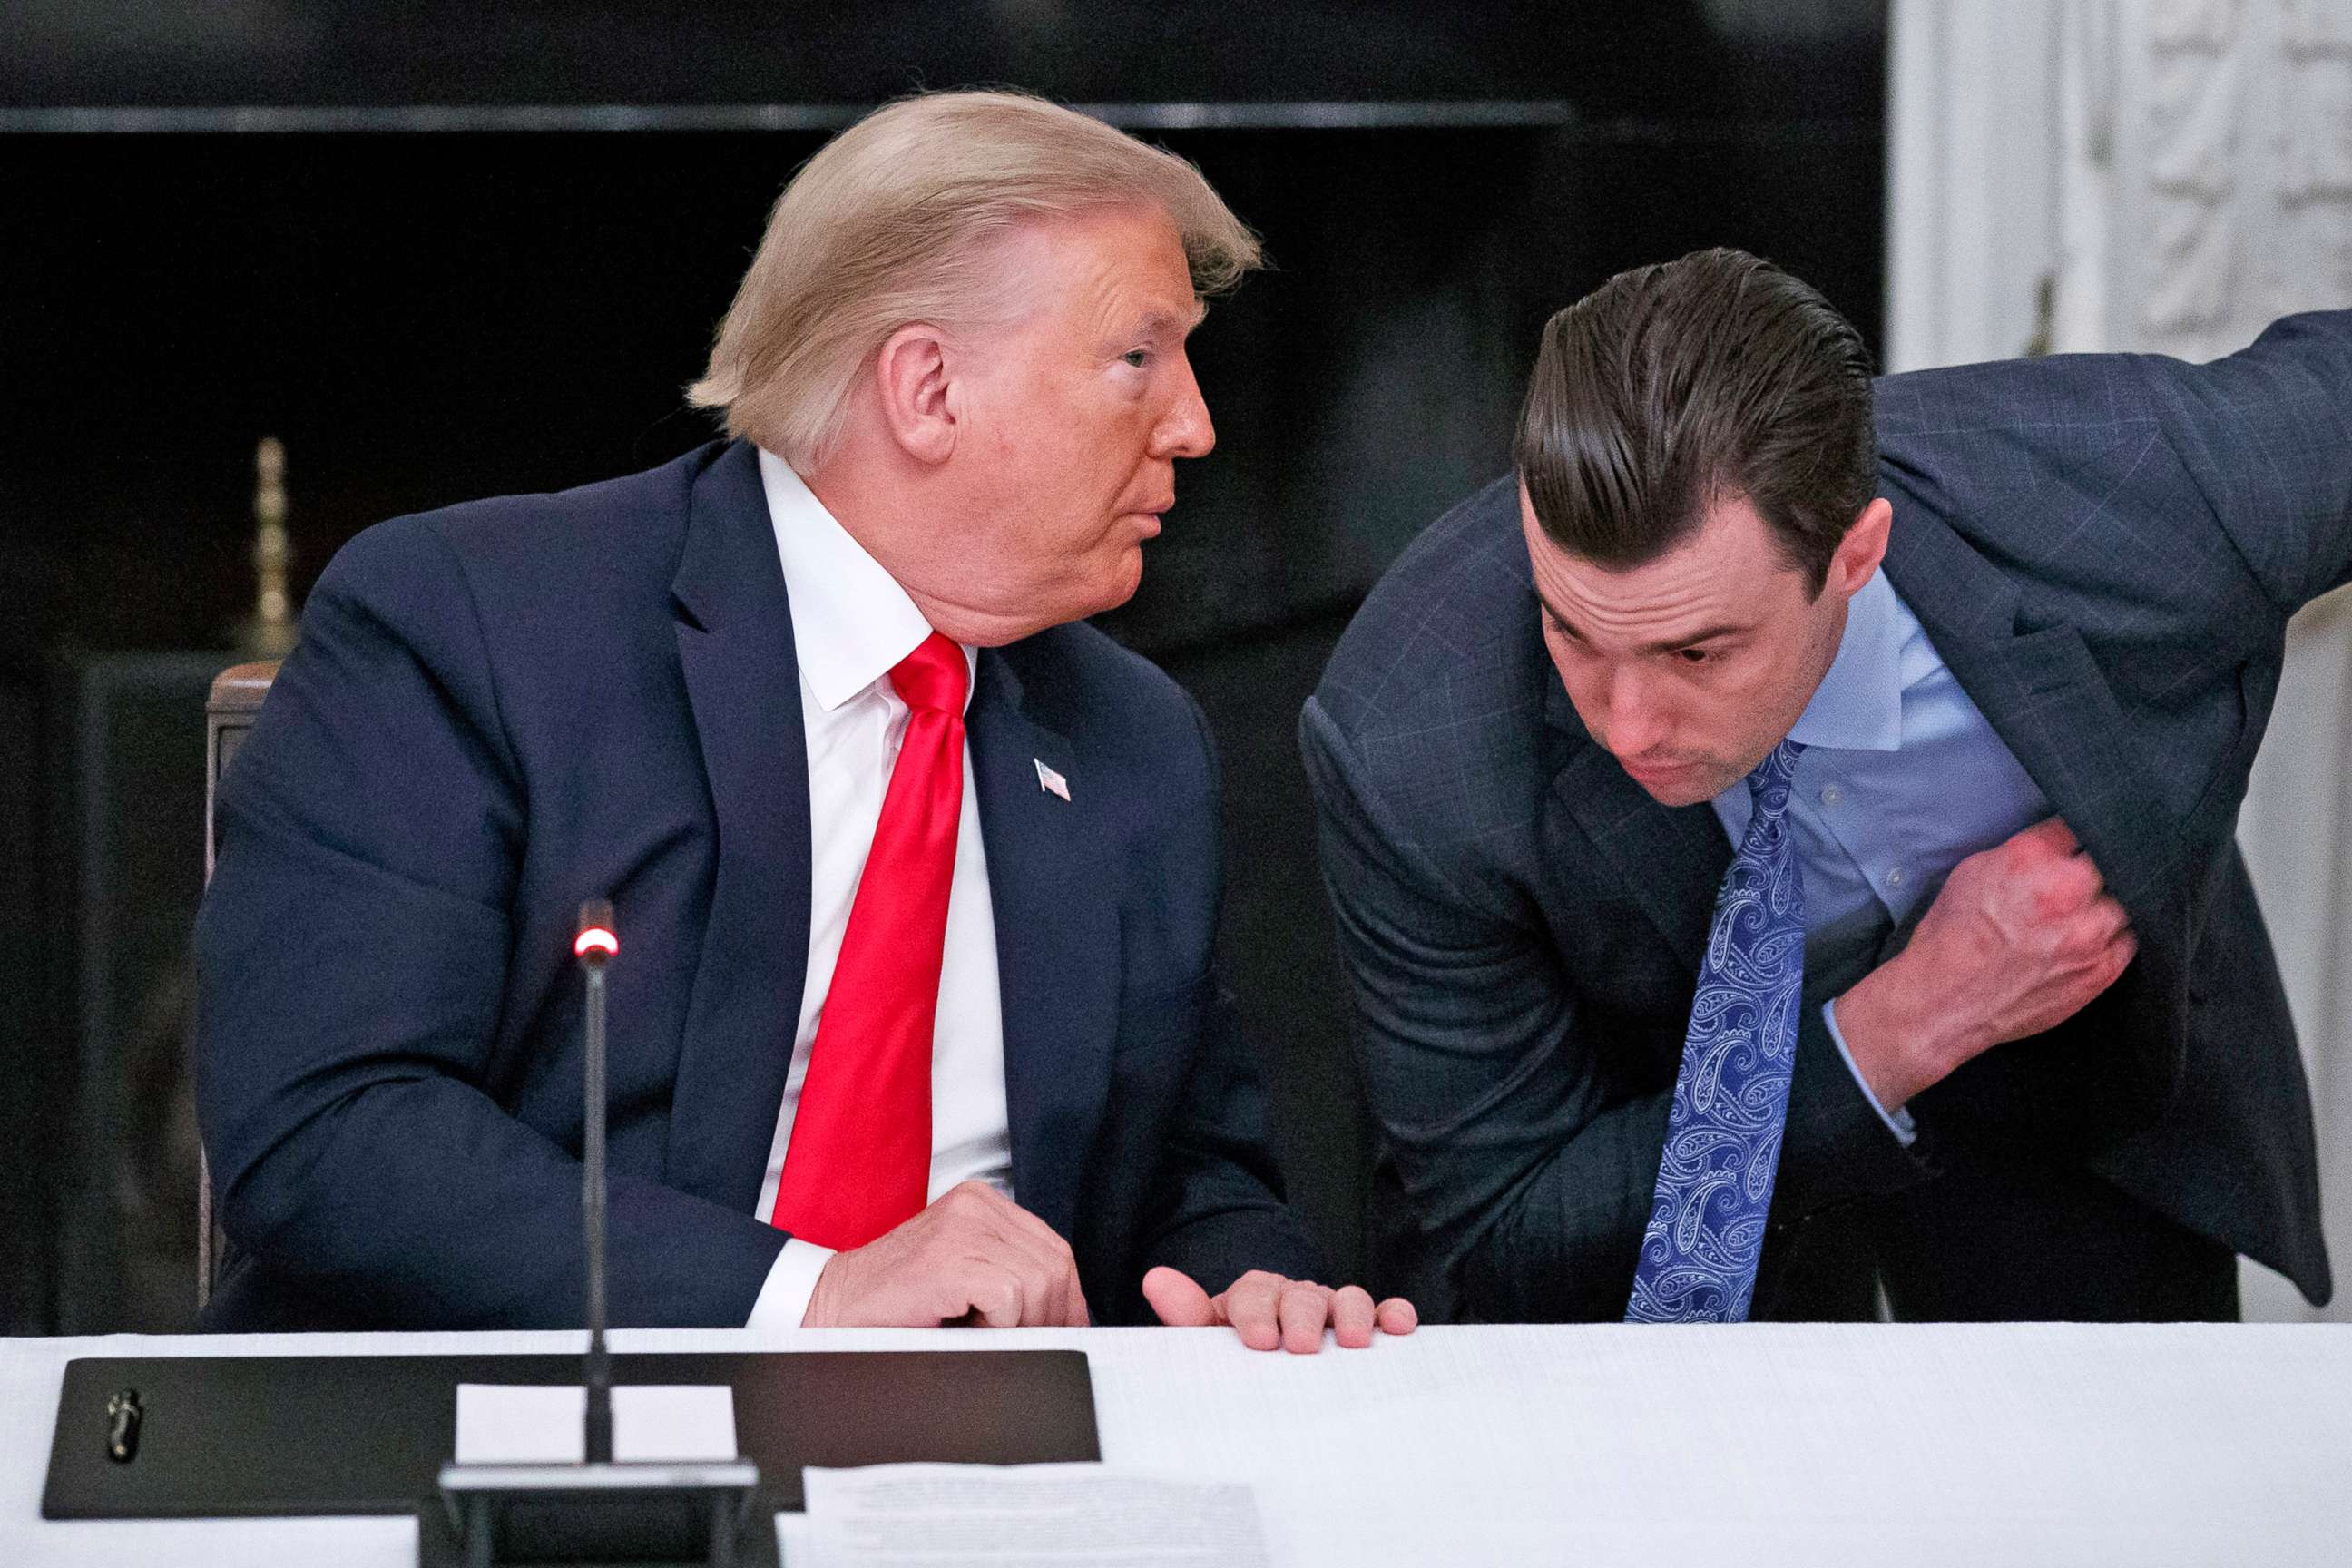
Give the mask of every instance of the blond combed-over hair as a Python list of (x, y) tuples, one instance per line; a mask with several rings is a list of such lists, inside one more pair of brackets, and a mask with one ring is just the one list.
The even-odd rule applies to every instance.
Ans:
[(718, 331), (705, 375), (687, 391), (695, 406), (725, 410), (728, 434), (754, 441), (805, 471), (823, 465), (840, 439), (853, 385), (869, 356), (896, 331), (914, 323), (971, 331), (1003, 321), (1018, 299), (988, 252), (1015, 225), (1138, 204), (1162, 210), (1181, 237), (1196, 292), (1207, 297), (1228, 289), (1262, 260), (1258, 242), (1190, 163), (1090, 118), (1034, 97), (1003, 90), (920, 95), (887, 105), (833, 139), (799, 171), (774, 205), (761, 245)]

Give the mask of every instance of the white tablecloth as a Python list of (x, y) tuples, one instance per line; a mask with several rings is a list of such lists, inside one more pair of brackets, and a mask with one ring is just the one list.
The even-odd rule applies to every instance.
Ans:
[[(1213, 1331), (619, 1332), (618, 1350), (1083, 1348), (1091, 1359), (1105, 1460), (1125, 1468), (1254, 1484), (1276, 1564), (1433, 1563), (1831, 1565), (2329, 1565), (2352, 1560), (2352, 1326), (1761, 1325), (1718, 1329), (1577, 1327), (1430, 1328), (1365, 1352), (1260, 1356)], [(38, 1514), (61, 1370), (74, 1355), (557, 1352), (578, 1348), (579, 1334), (0, 1340), (0, 1564), (93, 1563), (404, 1565), (414, 1562), (414, 1523), (392, 1519), (49, 1523)]]

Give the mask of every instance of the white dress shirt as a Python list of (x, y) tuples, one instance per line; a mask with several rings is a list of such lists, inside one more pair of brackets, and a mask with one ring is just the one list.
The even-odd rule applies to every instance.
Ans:
[[(888, 672), (932, 631), (908, 595), (834, 518), (789, 464), (762, 449), (758, 458), (789, 598), (803, 717), (813, 849), (807, 967), (789, 1072), (756, 1213), (764, 1221), (772, 1211), (814, 1041), (909, 711), (888, 681)], [(927, 1196), (933, 1199), (967, 1179), (985, 1180), (1010, 1195), (1010, 1151), (999, 977), (986, 860), (967, 742), (956, 862), (950, 898), (932, 1059), (932, 1156)], [(751, 1327), (798, 1326), (831, 1249), (795, 1238), (787, 1241), (751, 1311)], [(974, 652), (964, 647), (968, 668), (977, 673)]]

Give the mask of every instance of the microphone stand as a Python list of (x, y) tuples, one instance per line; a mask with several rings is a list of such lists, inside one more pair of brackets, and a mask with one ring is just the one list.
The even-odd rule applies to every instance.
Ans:
[(599, 898), (582, 904), (573, 952), (583, 972), (585, 1038), (582, 1199), (589, 1340), (584, 1360), (583, 1462), (580, 1464), (446, 1464), (438, 1474), (442, 1510), (421, 1510), (419, 1564), (464, 1563), (468, 1568), (493, 1568), (501, 1563), (575, 1564), (671, 1562), (725, 1568), (775, 1562), (773, 1531), (748, 1530), (760, 1477), (750, 1461), (631, 1463), (614, 1461), (611, 1363), (606, 1343), (606, 966), (618, 953), (612, 904)]
[(585, 1235), (586, 1302), (590, 1338), (585, 1364), (584, 1456), (589, 1465), (612, 1463), (611, 1368), (605, 1341), (606, 1320), (605, 1244), (607, 1183), (605, 1165), (606, 1102), (606, 963), (617, 952), (610, 901), (594, 899), (583, 906), (575, 950), (585, 975), (585, 1041), (583, 1208)]

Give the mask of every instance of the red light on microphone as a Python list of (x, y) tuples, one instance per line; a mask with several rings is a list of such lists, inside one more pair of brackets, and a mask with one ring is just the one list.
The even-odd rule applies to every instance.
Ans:
[(593, 965), (599, 964), (617, 954), (618, 947), (613, 907), (609, 900), (593, 899), (583, 903), (579, 911), (574, 945), (574, 956)]

